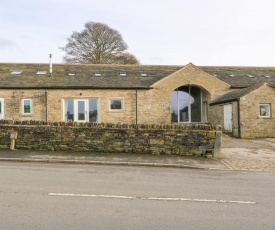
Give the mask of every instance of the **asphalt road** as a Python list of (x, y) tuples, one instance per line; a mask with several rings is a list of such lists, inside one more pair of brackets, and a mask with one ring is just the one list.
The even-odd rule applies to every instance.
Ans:
[(261, 173), (188, 169), (140, 167), (50, 164), (22, 163), (1, 162), (0, 167), (0, 229), (18, 229), (22, 230), (43, 229), (75, 229), (188, 229), (212, 229), (262, 229), (275, 229), (275, 175), (271, 173)]

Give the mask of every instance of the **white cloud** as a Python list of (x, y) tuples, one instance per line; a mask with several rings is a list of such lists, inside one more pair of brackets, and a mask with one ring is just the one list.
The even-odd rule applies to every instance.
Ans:
[(57, 0), (10, 0), (0, 2), (0, 13), (1, 17), (0, 24), (1, 31), (5, 32), (5, 38), (0, 39), (0, 62), (46, 62), (49, 53), (53, 53), (53, 61), (62, 62), (62, 52), (57, 48), (64, 46), (68, 37), (75, 31), (80, 31), (84, 28), (84, 24), (89, 21), (104, 22), (121, 33), (131, 52), (139, 59), (142, 64), (168, 64), (183, 65), (191, 62), (198, 65), (273, 65), (275, 49), (274, 43), (275, 35), (273, 28), (275, 21), (275, 15), (273, 11), (275, 4), (274, 0), (241, 0), (237, 1), (227, 0), (118, 0)]
[(3, 49), (10, 49), (16, 47), (16, 42), (13, 41), (8, 39), (2, 38), (0, 38), (0, 48)]

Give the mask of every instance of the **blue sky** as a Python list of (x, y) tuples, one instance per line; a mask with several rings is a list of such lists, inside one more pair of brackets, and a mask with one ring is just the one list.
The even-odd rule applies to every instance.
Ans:
[(269, 0), (76, 0), (9, 0), (0, 2), (0, 62), (5, 63), (11, 62), (20, 63), (47, 63), (50, 52), (53, 56), (53, 63), (62, 63), (64, 54), (59, 48), (65, 46), (72, 32), (83, 30), (86, 22), (92, 21), (104, 23), (120, 32), (129, 47), (128, 51), (137, 57), (141, 64), (172, 65), (184, 65), (190, 62), (196, 65), (227, 66), (275, 66), (275, 0)]

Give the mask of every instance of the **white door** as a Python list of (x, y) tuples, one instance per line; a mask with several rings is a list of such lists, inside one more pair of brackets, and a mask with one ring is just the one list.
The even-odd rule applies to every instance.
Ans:
[(224, 105), (224, 131), (227, 132), (232, 132), (232, 104), (226, 104), (228, 105)]
[(87, 100), (79, 99), (77, 99), (73, 102), (75, 102), (75, 107), (74, 105), (75, 112), (74, 110), (75, 118), (74, 120), (77, 122), (84, 122), (88, 121), (87, 112)]

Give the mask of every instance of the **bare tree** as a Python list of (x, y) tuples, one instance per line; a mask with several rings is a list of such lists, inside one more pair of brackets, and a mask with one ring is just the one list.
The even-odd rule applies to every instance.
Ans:
[(119, 32), (107, 26), (106, 24), (94, 22), (89, 22), (85, 24), (85, 29), (80, 32), (73, 32), (70, 38), (67, 39), (68, 42), (66, 46), (59, 48), (67, 54), (63, 58), (66, 63), (81, 63), (104, 64), (139, 64), (139, 62), (134, 55), (131, 54), (126, 51), (128, 47), (127, 46)]

